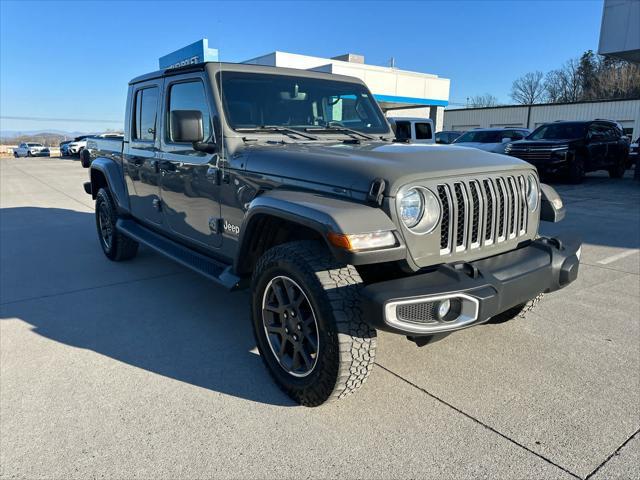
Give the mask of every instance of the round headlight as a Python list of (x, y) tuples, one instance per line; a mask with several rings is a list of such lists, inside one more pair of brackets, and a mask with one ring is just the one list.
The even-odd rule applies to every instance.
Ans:
[(417, 189), (413, 188), (402, 195), (400, 202), (400, 216), (404, 224), (409, 228), (415, 227), (421, 219), (424, 208), (424, 204), (422, 194)]
[(527, 199), (529, 210), (532, 212), (536, 210), (538, 206), (540, 193), (537, 181), (533, 175), (529, 175), (527, 181)]
[(400, 202), (400, 215), (405, 225), (417, 234), (425, 234), (431, 232), (437, 226), (440, 219), (441, 211), (440, 204), (437, 197), (428, 189), (421, 187), (415, 187), (410, 189), (402, 195)]

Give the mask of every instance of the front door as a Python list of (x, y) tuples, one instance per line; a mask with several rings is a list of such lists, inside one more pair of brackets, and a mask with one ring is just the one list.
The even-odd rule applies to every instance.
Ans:
[(130, 206), (133, 216), (140, 220), (146, 221), (156, 224), (161, 224), (162, 218), (159, 191), (159, 171), (158, 167), (159, 141), (156, 134), (158, 119), (158, 110), (162, 83), (150, 82), (136, 86), (131, 99), (133, 103), (131, 110), (129, 142), (124, 144), (123, 156), (125, 179), (129, 192)]
[(606, 164), (606, 160), (608, 145), (606, 127), (601, 124), (595, 123), (589, 127), (588, 140), (589, 159), (590, 161), (588, 165), (589, 169), (598, 169)]
[(199, 244), (205, 247), (219, 247), (222, 242), (219, 195), (219, 181), (217, 165), (218, 155), (194, 150), (192, 144), (174, 142), (171, 136), (171, 110), (197, 110), (202, 113), (204, 137), (205, 142), (212, 143), (216, 142), (213, 127), (212, 97), (201, 74), (188, 74), (167, 79), (165, 86), (161, 160), (159, 164), (164, 221), (167, 227), (174, 235)]

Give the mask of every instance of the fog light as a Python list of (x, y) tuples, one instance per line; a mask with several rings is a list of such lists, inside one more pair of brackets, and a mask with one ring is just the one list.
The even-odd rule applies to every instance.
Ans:
[(446, 300), (441, 301), (438, 306), (438, 315), (439, 319), (444, 319), (447, 315), (449, 312), (451, 308), (451, 303), (449, 299), (444, 299)]

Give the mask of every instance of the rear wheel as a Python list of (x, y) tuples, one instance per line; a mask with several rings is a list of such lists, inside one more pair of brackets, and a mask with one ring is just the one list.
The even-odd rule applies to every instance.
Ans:
[(626, 167), (627, 160), (621, 158), (616, 161), (616, 163), (614, 166), (608, 169), (608, 171), (610, 178), (621, 178), (625, 175)]
[(363, 321), (363, 314), (359, 304), (359, 290), (363, 282), (354, 266), (336, 262), (321, 244), (310, 240), (284, 244), (268, 250), (257, 263), (252, 280), (252, 321), (256, 342), (262, 358), (269, 372), (280, 388), (295, 401), (306, 406), (317, 406), (325, 402), (348, 396), (360, 387), (368, 377), (373, 367), (376, 347), (376, 331)]
[(109, 191), (101, 187), (96, 197), (96, 225), (100, 243), (104, 253), (110, 260), (117, 261), (121, 261), (131, 259), (137, 254), (138, 246), (137, 242), (119, 232), (116, 227), (117, 212)]

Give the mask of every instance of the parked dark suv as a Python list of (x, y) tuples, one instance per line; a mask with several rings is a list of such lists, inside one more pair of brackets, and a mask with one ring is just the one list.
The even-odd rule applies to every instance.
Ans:
[(564, 121), (551, 123), (540, 126), (524, 140), (514, 142), (506, 147), (505, 153), (530, 162), (536, 167), (541, 175), (548, 173), (564, 173), (571, 183), (581, 183), (586, 172), (606, 169), (612, 178), (620, 178), (624, 175), (629, 148), (618, 125), (614, 122), (605, 120), (594, 120), (592, 121)]

